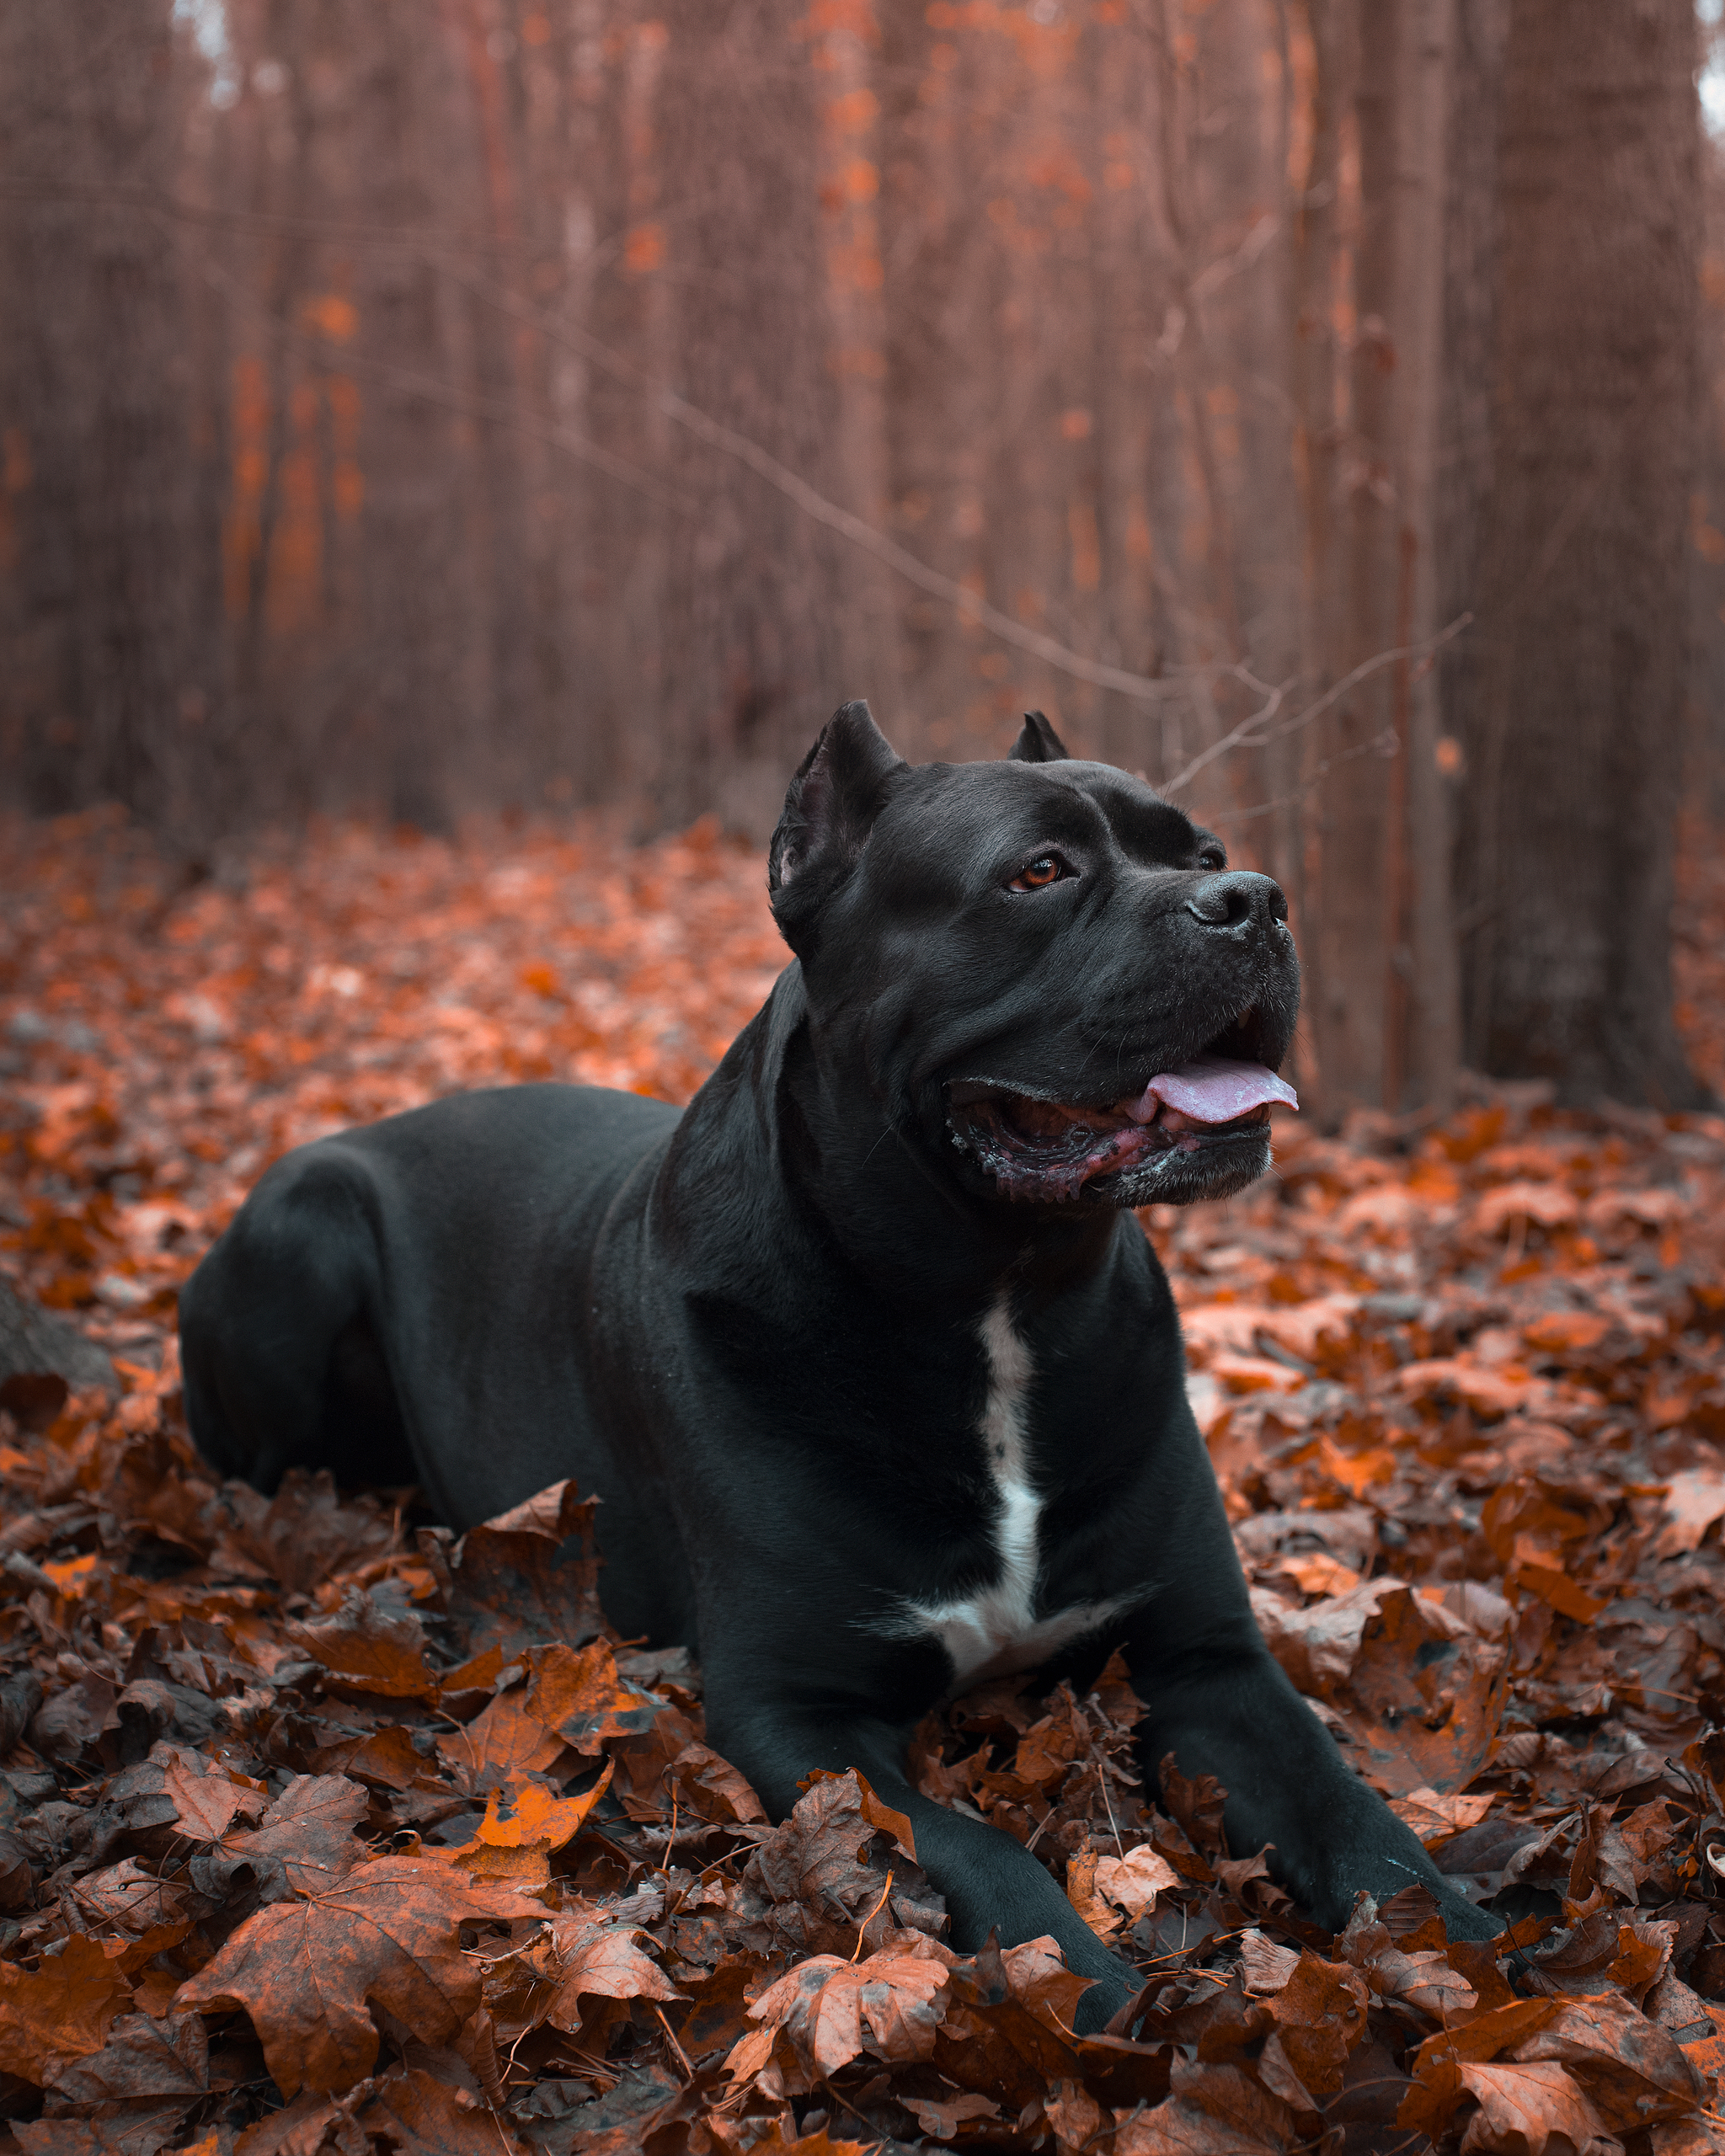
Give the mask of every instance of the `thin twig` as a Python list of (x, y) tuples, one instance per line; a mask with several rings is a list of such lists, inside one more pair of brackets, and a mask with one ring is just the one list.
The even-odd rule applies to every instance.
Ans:
[(1106, 1767), (1099, 1769), (1098, 1777), (1110, 1824), (1117, 1844), (1117, 1854), (1124, 1860), (1124, 1845), (1114, 1813), (1108, 1790)]
[(667, 1878), (671, 1866), (671, 1854), (676, 1839), (679, 1792), (675, 1783), (673, 1788), (673, 1806), (670, 1829), (660, 1868)]
[(1210, 764), (1235, 748), (1266, 746), (1309, 724), (1359, 684), (1386, 666), (1402, 659), (1428, 658), (1471, 624), (1474, 617), (1471, 612), (1463, 612), (1431, 638), (1417, 643), (1378, 653), (1361, 663), (1327, 691), (1279, 727), (1259, 735), (1253, 730), (1271, 719), (1291, 683), (1284, 683), (1271, 692), (1269, 701), (1196, 757), (1159, 789), (1167, 795), (1181, 790)]
[(880, 1911), (884, 1905), (893, 1883), (895, 1875), (890, 1870), (879, 1897), (859, 1925), (857, 1944), (850, 1960), (853, 1964), (860, 1959), (863, 1946), (867, 1926)]
[(681, 2066), (686, 2079), (692, 2082), (695, 2077), (693, 2068), (659, 2004), (653, 2001), (654, 2011), (660, 2021), (671, 2050)]

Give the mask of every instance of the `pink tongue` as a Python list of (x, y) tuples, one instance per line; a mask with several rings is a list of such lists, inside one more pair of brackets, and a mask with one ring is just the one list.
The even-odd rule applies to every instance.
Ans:
[(1261, 1064), (1201, 1054), (1173, 1072), (1153, 1076), (1143, 1096), (1124, 1111), (1138, 1123), (1151, 1123), (1161, 1102), (1202, 1124), (1225, 1124), (1265, 1103), (1281, 1102), (1298, 1110), (1297, 1097), (1293, 1088)]

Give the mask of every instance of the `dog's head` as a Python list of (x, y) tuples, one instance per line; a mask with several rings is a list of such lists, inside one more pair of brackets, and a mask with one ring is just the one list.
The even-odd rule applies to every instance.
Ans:
[(1132, 1205), (1227, 1196), (1269, 1165), (1268, 1098), (1292, 1097), (1273, 1077), (1293, 1040), (1300, 974), (1281, 889), (1265, 876), (1227, 870), (1222, 843), (1126, 772), (1071, 757), (1044, 718), (1031, 714), (1009, 758), (997, 762), (912, 766), (897, 757), (861, 702), (841, 707), (797, 771), (771, 849), (769, 881), (775, 919), (801, 962), (812, 1035), (825, 1065), (865, 1087), (897, 1131), (979, 1196), (1035, 1203)]

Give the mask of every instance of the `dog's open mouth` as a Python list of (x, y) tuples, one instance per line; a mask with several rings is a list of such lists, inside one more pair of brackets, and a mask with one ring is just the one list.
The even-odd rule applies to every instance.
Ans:
[(1298, 1110), (1295, 1091), (1260, 1061), (1215, 1053), (1220, 1042), (1174, 1069), (1153, 1075), (1141, 1093), (1103, 1104), (1071, 1104), (1034, 1096), (985, 1080), (955, 1081), (947, 1088), (952, 1136), (1008, 1197), (1057, 1202), (1076, 1197), (1086, 1186), (1138, 1170), (1130, 1203), (1156, 1197), (1154, 1185), (1165, 1179), (1183, 1196), (1201, 1194), (1197, 1187), (1214, 1180), (1240, 1187), (1242, 1154), (1256, 1154), (1265, 1146), (1271, 1104), (1279, 1102)]

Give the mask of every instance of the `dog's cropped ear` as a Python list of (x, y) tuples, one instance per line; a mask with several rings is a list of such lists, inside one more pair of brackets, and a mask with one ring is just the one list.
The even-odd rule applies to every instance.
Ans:
[(1007, 760), (1037, 763), (1071, 760), (1070, 753), (1043, 712), (1037, 711), (1025, 713), (1024, 725)]
[(866, 702), (856, 701), (841, 706), (824, 728), (790, 782), (782, 817), (770, 844), (768, 883), (775, 915), (793, 948), (800, 948), (796, 932), (806, 918), (807, 905), (818, 905), (854, 867), (887, 796), (891, 777), (907, 768), (877, 728)]

